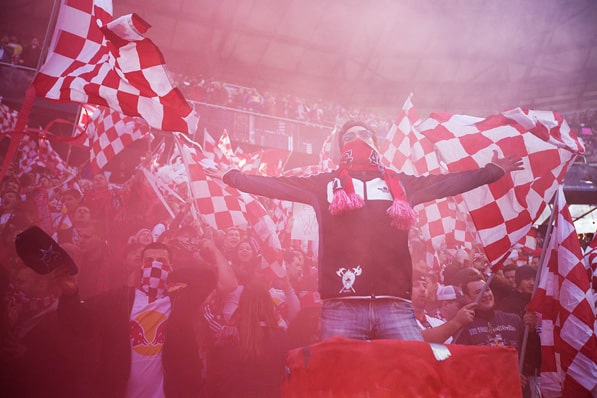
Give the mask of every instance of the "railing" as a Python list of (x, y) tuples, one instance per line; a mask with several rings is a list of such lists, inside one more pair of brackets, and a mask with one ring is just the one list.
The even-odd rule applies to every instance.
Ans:
[(198, 136), (202, 136), (204, 128), (217, 140), (225, 129), (233, 142), (253, 145), (265, 148), (272, 148), (311, 155), (319, 152), (327, 136), (332, 131), (333, 126), (312, 123), (262, 114), (236, 109), (200, 102), (193, 102), (196, 110), (200, 114), (200, 119)]

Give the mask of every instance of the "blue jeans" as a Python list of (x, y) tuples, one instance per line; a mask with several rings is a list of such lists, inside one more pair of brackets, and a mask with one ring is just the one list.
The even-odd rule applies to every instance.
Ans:
[(324, 301), (321, 314), (321, 340), (336, 336), (340, 336), (353, 339), (367, 340), (380, 339), (393, 339), (423, 341), (421, 332), (416, 322), (413, 308), (410, 302), (394, 299), (377, 298), (373, 299), (329, 299)]

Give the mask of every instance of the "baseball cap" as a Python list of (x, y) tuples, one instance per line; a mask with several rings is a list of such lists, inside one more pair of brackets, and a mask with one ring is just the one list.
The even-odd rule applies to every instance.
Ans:
[(17, 235), (15, 241), (15, 246), (17, 253), (26, 265), (39, 274), (47, 274), (62, 265), (66, 265), (68, 274), (75, 275), (78, 271), (76, 264), (65, 250), (44, 231), (39, 227), (34, 225)]
[(439, 301), (445, 301), (454, 300), (458, 299), (460, 295), (458, 294), (457, 290), (454, 286), (450, 285), (443, 286), (439, 285), (438, 286), (437, 293), (436, 293), (438, 302)]

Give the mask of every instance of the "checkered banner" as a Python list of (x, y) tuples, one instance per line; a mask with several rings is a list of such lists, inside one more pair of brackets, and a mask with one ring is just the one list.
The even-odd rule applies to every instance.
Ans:
[(458, 115), (433, 114), (417, 126), (421, 133), (431, 142), (440, 161), (449, 172), (475, 169), (484, 166), (491, 161), (495, 150), (499, 156), (517, 155), (523, 158), (524, 170), (510, 173), (494, 183), (477, 188), (461, 195), (477, 230), (479, 238), (492, 265), (499, 264), (515, 244), (525, 237), (562, 182), (565, 174), (577, 155), (585, 151), (582, 143), (559, 114), (546, 111), (533, 111), (517, 108), (484, 119)]
[(556, 200), (553, 207), (556, 212), (555, 223), (550, 236), (537, 290), (527, 308), (542, 314), (540, 340), (541, 338), (541, 389), (544, 397), (590, 398), (597, 387), (597, 338), (595, 334), (596, 321), (592, 298), (589, 273), (583, 262), (583, 254), (561, 185), (556, 193)]
[(268, 265), (281, 264), (282, 258), (281, 246), (276, 231), (276, 226), (261, 203), (251, 195), (239, 191), (228, 186), (220, 180), (207, 177), (203, 169), (205, 164), (209, 164), (212, 160), (206, 163), (208, 159), (199, 145), (180, 133), (175, 133), (176, 145), (188, 171), (190, 193), (193, 199), (195, 207), (202, 221), (215, 230), (224, 230), (231, 226), (247, 226), (253, 231), (256, 238), (261, 247), (263, 258)]
[(19, 168), (19, 175), (25, 173), (33, 171), (36, 168), (41, 168), (54, 175), (74, 174), (74, 172), (53, 148), (48, 139), (41, 138), (35, 139), (25, 134), (20, 142), (18, 150)]
[(149, 126), (144, 119), (137, 117), (126, 116), (109, 108), (103, 107), (98, 107), (91, 116), (91, 120), (87, 128), (88, 140), (86, 145), (90, 147), (90, 165), (95, 173), (100, 170), (129, 144), (148, 135), (150, 130)]
[(15, 128), (18, 115), (18, 111), (14, 110), (3, 104), (0, 104), (0, 134), (12, 132)]
[(52, 47), (47, 59), (33, 82), (37, 95), (48, 99), (66, 102), (87, 103), (105, 106), (126, 115), (143, 117), (153, 128), (169, 131), (193, 132), (197, 129), (198, 117), (180, 91), (171, 84), (161, 52), (153, 42), (142, 35), (151, 26), (134, 13), (114, 19), (112, 19), (112, 0), (63, 0), (58, 17)]

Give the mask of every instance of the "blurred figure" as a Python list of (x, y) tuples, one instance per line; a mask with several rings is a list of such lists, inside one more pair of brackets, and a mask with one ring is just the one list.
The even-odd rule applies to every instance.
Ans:
[(281, 385), (284, 375), (285, 360), (289, 345), (286, 333), (278, 325), (274, 307), (267, 286), (260, 281), (254, 281), (245, 286), (241, 295), (237, 312), (234, 317), (235, 321), (234, 326), (237, 331), (236, 337), (231, 337), (227, 344), (220, 344), (212, 350), (208, 363), (208, 372), (209, 396), (214, 398), (227, 397), (270, 397), (274, 398), (281, 396)]

